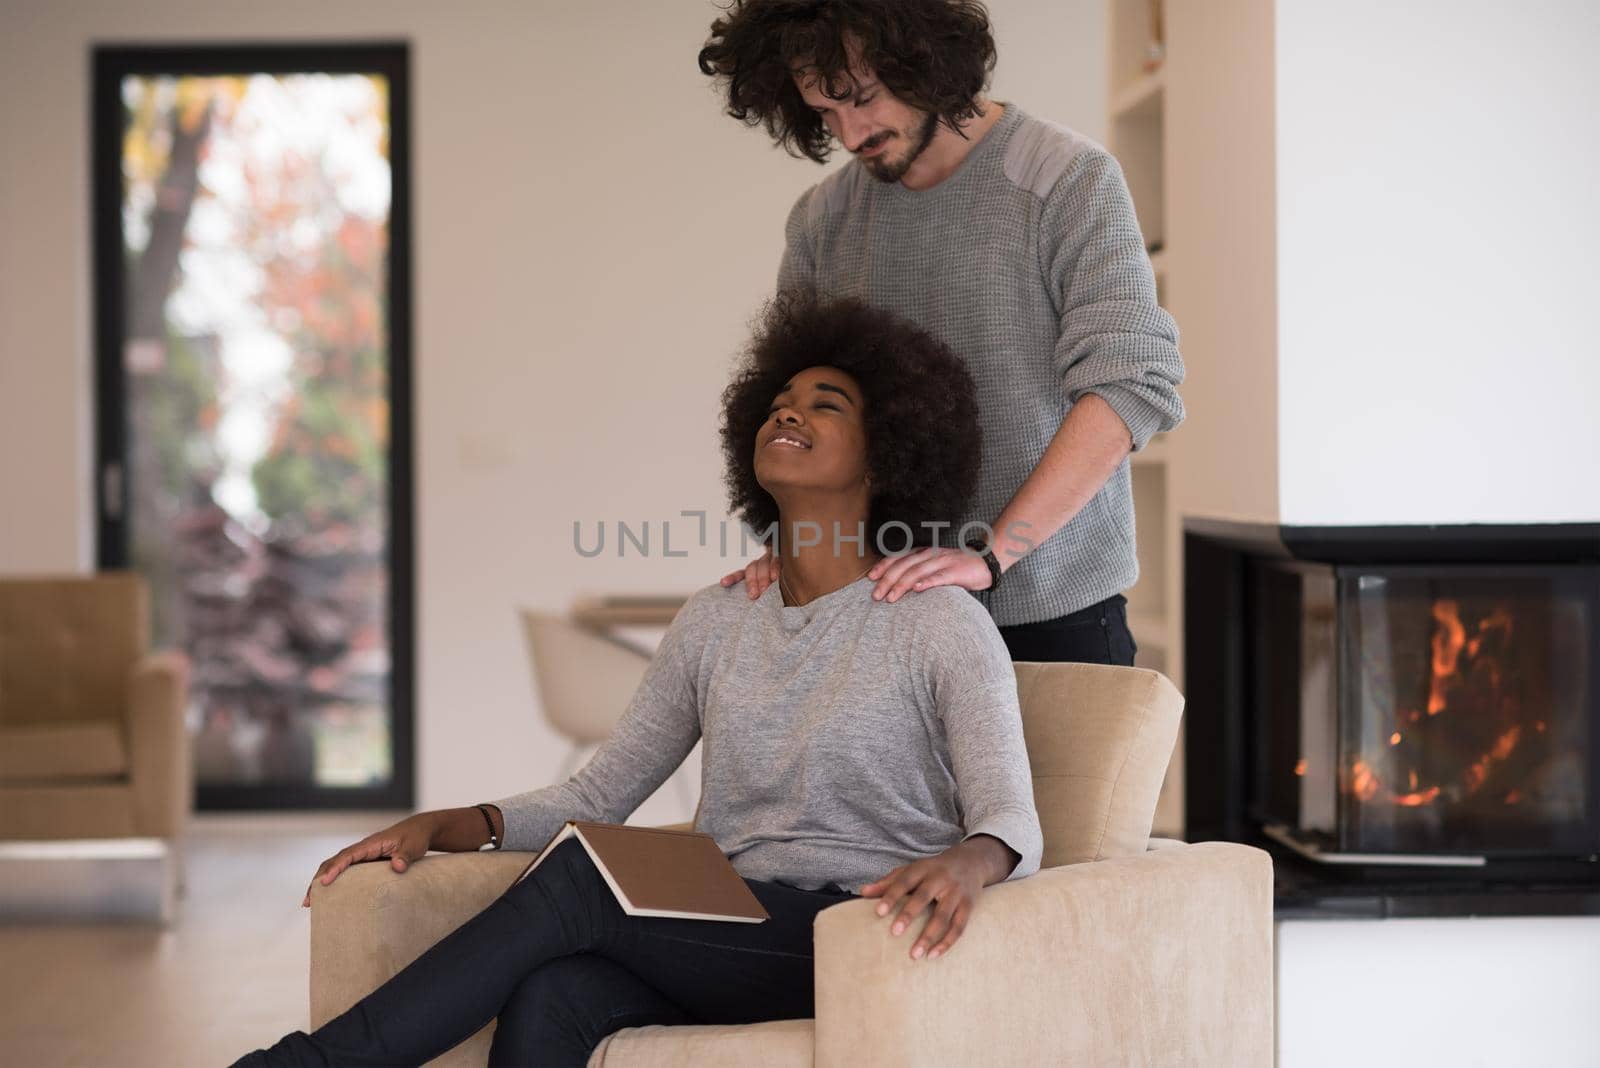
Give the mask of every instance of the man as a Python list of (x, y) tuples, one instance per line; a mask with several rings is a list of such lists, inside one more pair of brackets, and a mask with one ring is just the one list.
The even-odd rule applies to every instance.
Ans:
[[(954, 584), (974, 592), (990, 611), (1014, 658), (1131, 664), (1135, 650), (1121, 593), (1137, 578), (1129, 454), (1184, 417), (1176, 387), (1184, 376), (1175, 323), (1156, 303), (1153, 276), (1125, 181), (1113, 156), (1083, 136), (983, 96), (996, 53), (986, 10), (974, 0), (732, 0), (698, 59), (727, 95), (727, 113), (749, 125), (761, 125), (790, 152), (824, 163), (835, 140), (856, 158), (802, 195), (789, 214), (778, 288), (805, 287), (863, 299), (903, 315), (938, 336), (966, 360), (977, 382), (984, 457), (969, 522), (985, 528), (974, 551), (954, 551), (969, 540), (950, 530), (935, 546), (882, 561), (871, 571), (877, 597), (893, 600), (913, 591)], [(769, 556), (723, 581), (744, 579), (755, 597), (774, 579), (778, 564)]]

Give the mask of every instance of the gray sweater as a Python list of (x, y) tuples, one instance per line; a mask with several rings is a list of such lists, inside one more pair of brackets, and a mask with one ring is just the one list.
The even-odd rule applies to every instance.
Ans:
[[(992, 524), (1035, 466), (1072, 405), (1088, 391), (1102, 396), (1128, 425), (1136, 449), (1181, 421), (1184, 409), (1175, 387), (1184, 376), (1175, 323), (1157, 304), (1153, 275), (1120, 166), (1102, 147), (1070, 130), (1029, 116), (1007, 103), (1001, 117), (946, 181), (921, 192), (878, 181), (854, 160), (803, 194), (789, 215), (779, 287), (810, 285), (831, 294), (857, 297), (898, 312), (942, 339), (967, 362), (977, 382), (984, 457), (976, 493), (964, 520)], [(1009, 570), (995, 593), (978, 595), (1000, 626), (1040, 621), (1076, 611), (1129, 588), (1138, 577), (1129, 463), (1125, 462), (1073, 520)]]
[(937, 588), (890, 603), (872, 600), (873, 582), (863, 578), (800, 607), (784, 606), (777, 583), (752, 603), (743, 588), (706, 587), (692, 596), (670, 627), (618, 727), (582, 770), (565, 782), (498, 801), (505, 820), (505, 849), (540, 849), (567, 818), (622, 823), (680, 764), (703, 735), (702, 800), (696, 829), (711, 834), (741, 876), (815, 890), (833, 882), (855, 894), (899, 865), (938, 854), (975, 833), (992, 834), (1021, 856), (1008, 879), (1036, 872), (1043, 852), (1012, 664), (993, 622), (971, 596), (956, 587)]

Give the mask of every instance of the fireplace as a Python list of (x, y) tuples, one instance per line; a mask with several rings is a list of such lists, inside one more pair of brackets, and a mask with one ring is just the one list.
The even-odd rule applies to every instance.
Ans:
[(1186, 813), (1189, 840), (1218, 838), (1264, 845), (1278, 859), (1280, 899), (1343, 907), (1359, 901), (1386, 914), (1492, 910), (1600, 912), (1600, 527), (1291, 528), (1191, 521), (1185, 527)]

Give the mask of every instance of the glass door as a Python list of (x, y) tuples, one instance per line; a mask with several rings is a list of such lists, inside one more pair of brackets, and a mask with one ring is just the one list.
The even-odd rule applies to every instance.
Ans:
[(1600, 805), (1595, 798), (1597, 694), (1592, 669), (1600, 643), (1595, 610), (1600, 606), (1600, 585), (1589, 565), (1346, 567), (1340, 574), (1341, 663), (1341, 840), (1353, 852), (1592, 856), (1600, 846)]
[(93, 180), (96, 269), (98, 551), (101, 568), (135, 568), (150, 584), (155, 644), (184, 651), (192, 662), (189, 715), (199, 808), (411, 807), (412, 803), (411, 558), (407, 120), (407, 55), (397, 46), (106, 48), (95, 52)]

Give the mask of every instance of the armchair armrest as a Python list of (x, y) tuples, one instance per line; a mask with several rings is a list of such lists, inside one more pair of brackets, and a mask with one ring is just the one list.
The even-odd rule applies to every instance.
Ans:
[(310, 1025), (317, 1028), (355, 1004), (445, 936), (498, 898), (536, 855), (526, 851), (431, 854), (410, 865), (405, 873), (395, 873), (388, 863), (366, 863), (350, 866), (332, 885), (311, 885), (310, 973)]
[(169, 651), (142, 657), (129, 674), (127, 734), (130, 779), (134, 806), (134, 822), (139, 834), (170, 839), (181, 834), (192, 800), (192, 774), (185, 714), (189, 661), (180, 653)]
[(989, 886), (960, 941), (941, 959), (912, 961), (908, 952), (924, 921), (918, 917), (899, 938), (889, 935), (889, 918), (877, 916), (874, 898), (848, 902), (824, 910), (815, 920), (816, 1060), (817, 1065), (1034, 1064), (1198, 1064), (1271, 1065), (1273, 1054), (1272, 865), (1267, 853), (1234, 843), (1207, 843), (1163, 848), (1139, 856), (1045, 869), (1030, 878)]
[(314, 883), (311, 890), (310, 969), (310, 1016), (313, 1029), (338, 1016), (418, 957), (421, 953), (497, 899), (534, 857), (528, 852), (429, 854), (397, 874), (386, 861), (352, 865), (330, 885)]

